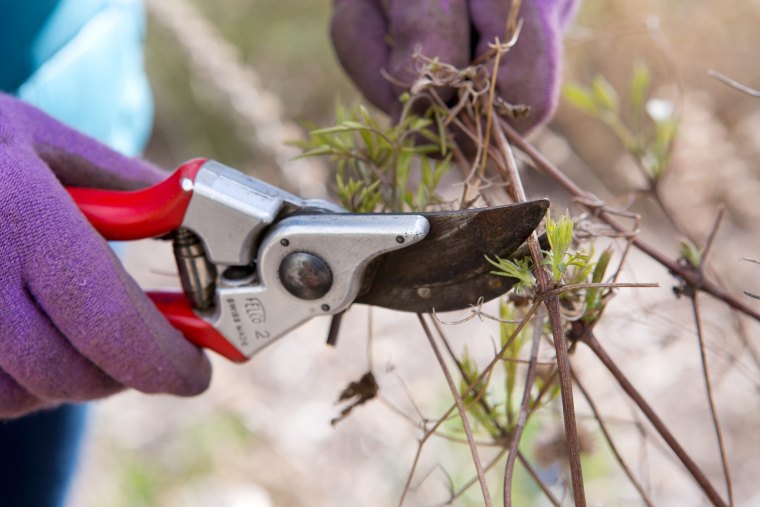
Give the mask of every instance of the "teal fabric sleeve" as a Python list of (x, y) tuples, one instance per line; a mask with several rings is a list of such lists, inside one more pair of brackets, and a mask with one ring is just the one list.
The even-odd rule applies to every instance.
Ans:
[(15, 91), (18, 97), (40, 108), (49, 114), (127, 155), (136, 155), (141, 152), (150, 134), (152, 119), (152, 98), (144, 70), (143, 51), (143, 40), (145, 28), (145, 13), (141, 0), (59, 0), (40, 28), (27, 51), (27, 58), (32, 69), (31, 73)]
[(0, 53), (2, 57), (0, 61), (0, 90), (7, 93), (13, 93), (26, 79), (33, 71), (35, 67), (32, 55), (32, 47), (37, 36), (60, 0), (35, 0), (29, 1), (7, 0), (0, 0)]

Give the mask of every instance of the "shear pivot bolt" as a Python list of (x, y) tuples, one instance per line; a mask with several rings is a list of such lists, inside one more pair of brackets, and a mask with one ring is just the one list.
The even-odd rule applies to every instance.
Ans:
[(319, 299), (327, 293), (332, 285), (332, 274), (328, 265), (320, 258), (312, 254), (304, 252), (294, 252), (286, 256), (282, 261), (279, 268), (279, 276), (282, 283), (288, 292), (300, 299), (310, 300)]

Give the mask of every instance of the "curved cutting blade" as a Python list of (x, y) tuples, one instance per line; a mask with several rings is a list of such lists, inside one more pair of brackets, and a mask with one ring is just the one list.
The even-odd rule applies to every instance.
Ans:
[(423, 241), (405, 248), (382, 255), (369, 266), (366, 272), (362, 291), (355, 302), (413, 312), (429, 312), (434, 309), (439, 312), (461, 309), (476, 304), (480, 297), (487, 301), (507, 292), (517, 280), (490, 274), (492, 267), (484, 257), (506, 257), (518, 248), (538, 226), (549, 206), (549, 201), (544, 199), (518, 204), (491, 208), (418, 213), (427, 218), (430, 224), (430, 231)]

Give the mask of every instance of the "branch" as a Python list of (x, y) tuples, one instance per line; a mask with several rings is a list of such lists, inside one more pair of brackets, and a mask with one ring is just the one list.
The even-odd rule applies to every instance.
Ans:
[(466, 412), (461, 396), (447, 367), (444, 359), (422, 315), (418, 313), (418, 318), (433, 351), (441, 367), (455, 401), (472, 456), (486, 507), (492, 507), (490, 494), (484, 472)]
[(732, 482), (724, 440), (717, 412), (707, 360), (705, 344), (698, 301), (698, 294), (695, 292), (691, 298), (692, 306), (695, 322), (703, 374), (709, 407), (718, 443), (725, 480), (729, 506), (733, 506), (734, 502)]
[[(499, 363), (508, 349), (538, 308), (540, 302), (534, 302), (524, 317), (523, 321), (517, 325), (512, 334), (489, 364), (485, 368), (476, 379), (473, 380), (462, 392), (465, 396), (474, 391), (481, 381), (489, 374), (495, 365)], [(456, 408), (456, 404), (454, 404), (440, 417), (430, 429), (426, 430), (419, 442), (417, 451), (402, 494), (399, 502), (399, 506), (403, 505), (405, 499), (410, 487), (424, 444), (436, 431)]]
[(639, 494), (643, 502), (649, 507), (653, 507), (653, 504), (642, 486), (628, 466), (617, 448), (597, 407), (594, 401), (576, 375), (573, 375), (576, 385), (580, 390), (592, 411), (597, 422), (613, 454), (623, 471)]
[[(640, 250), (665, 267), (670, 272), (679, 277), (687, 284), (708, 293), (727, 304), (734, 309), (743, 313), (760, 322), (760, 314), (693, 270), (679, 264), (642, 239), (638, 237), (633, 239), (633, 244)], [(503, 119), (500, 123), (509, 140), (530, 158), (535, 166), (550, 176), (561, 186), (572, 195), (586, 199), (593, 196), (583, 190), (561, 171), (511, 127)], [(600, 218), (617, 231), (624, 231), (625, 229), (609, 212), (602, 210), (599, 214)]]
[(512, 489), (512, 477), (519, 444), (527, 419), (530, 399), (530, 393), (534, 384), (536, 375), (536, 364), (538, 356), (538, 351), (544, 324), (544, 315), (539, 311), (534, 321), (533, 338), (530, 356), (530, 361), (526, 377), (523, 395), (521, 403), (519, 415), (513, 433), (504, 474), (503, 499), (505, 507), (510, 507), (512, 503), (511, 493)]
[(750, 96), (756, 98), (760, 98), (760, 91), (749, 87), (738, 82), (732, 79), (717, 71), (711, 69), (707, 72), (710, 76), (737, 90)]
[[(563, 409), (564, 421), (574, 498), (577, 507), (585, 507), (586, 503), (580, 457), (580, 448), (578, 440), (567, 342), (565, 338), (558, 296), (550, 295), (542, 298), (548, 312), (554, 341)], [(506, 122), (500, 121), (494, 125), (494, 136), (504, 163), (512, 191), (519, 202), (523, 202), (527, 200), (514, 157), (513, 153), (502, 129)], [(541, 294), (554, 288), (546, 272), (542, 267), (540, 250), (537, 234), (535, 230), (527, 240), (536, 269), (536, 275)]]
[(725, 503), (702, 471), (671, 433), (659, 417), (608, 355), (590, 330), (584, 334), (582, 341), (586, 343), (617, 381), (621, 387), (636, 404), (665, 441), (702, 489), (705, 494), (715, 506), (726, 507)]

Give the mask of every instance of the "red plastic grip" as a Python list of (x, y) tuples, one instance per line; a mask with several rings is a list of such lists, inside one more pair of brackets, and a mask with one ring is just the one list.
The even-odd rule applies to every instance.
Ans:
[(98, 232), (107, 240), (130, 240), (157, 237), (168, 233), (180, 227), (192, 195), (192, 188), (183, 187), (183, 180), (188, 179), (192, 182), (206, 159), (201, 158), (189, 161), (179, 167), (165, 180), (151, 187), (136, 191), (113, 191), (69, 186), (67, 190), (79, 208)]
[(168, 321), (176, 328), (191, 342), (200, 347), (210, 349), (235, 362), (243, 362), (248, 359), (225, 338), (215, 328), (195, 314), (189, 301), (182, 293), (170, 292), (149, 292), (148, 295)]

